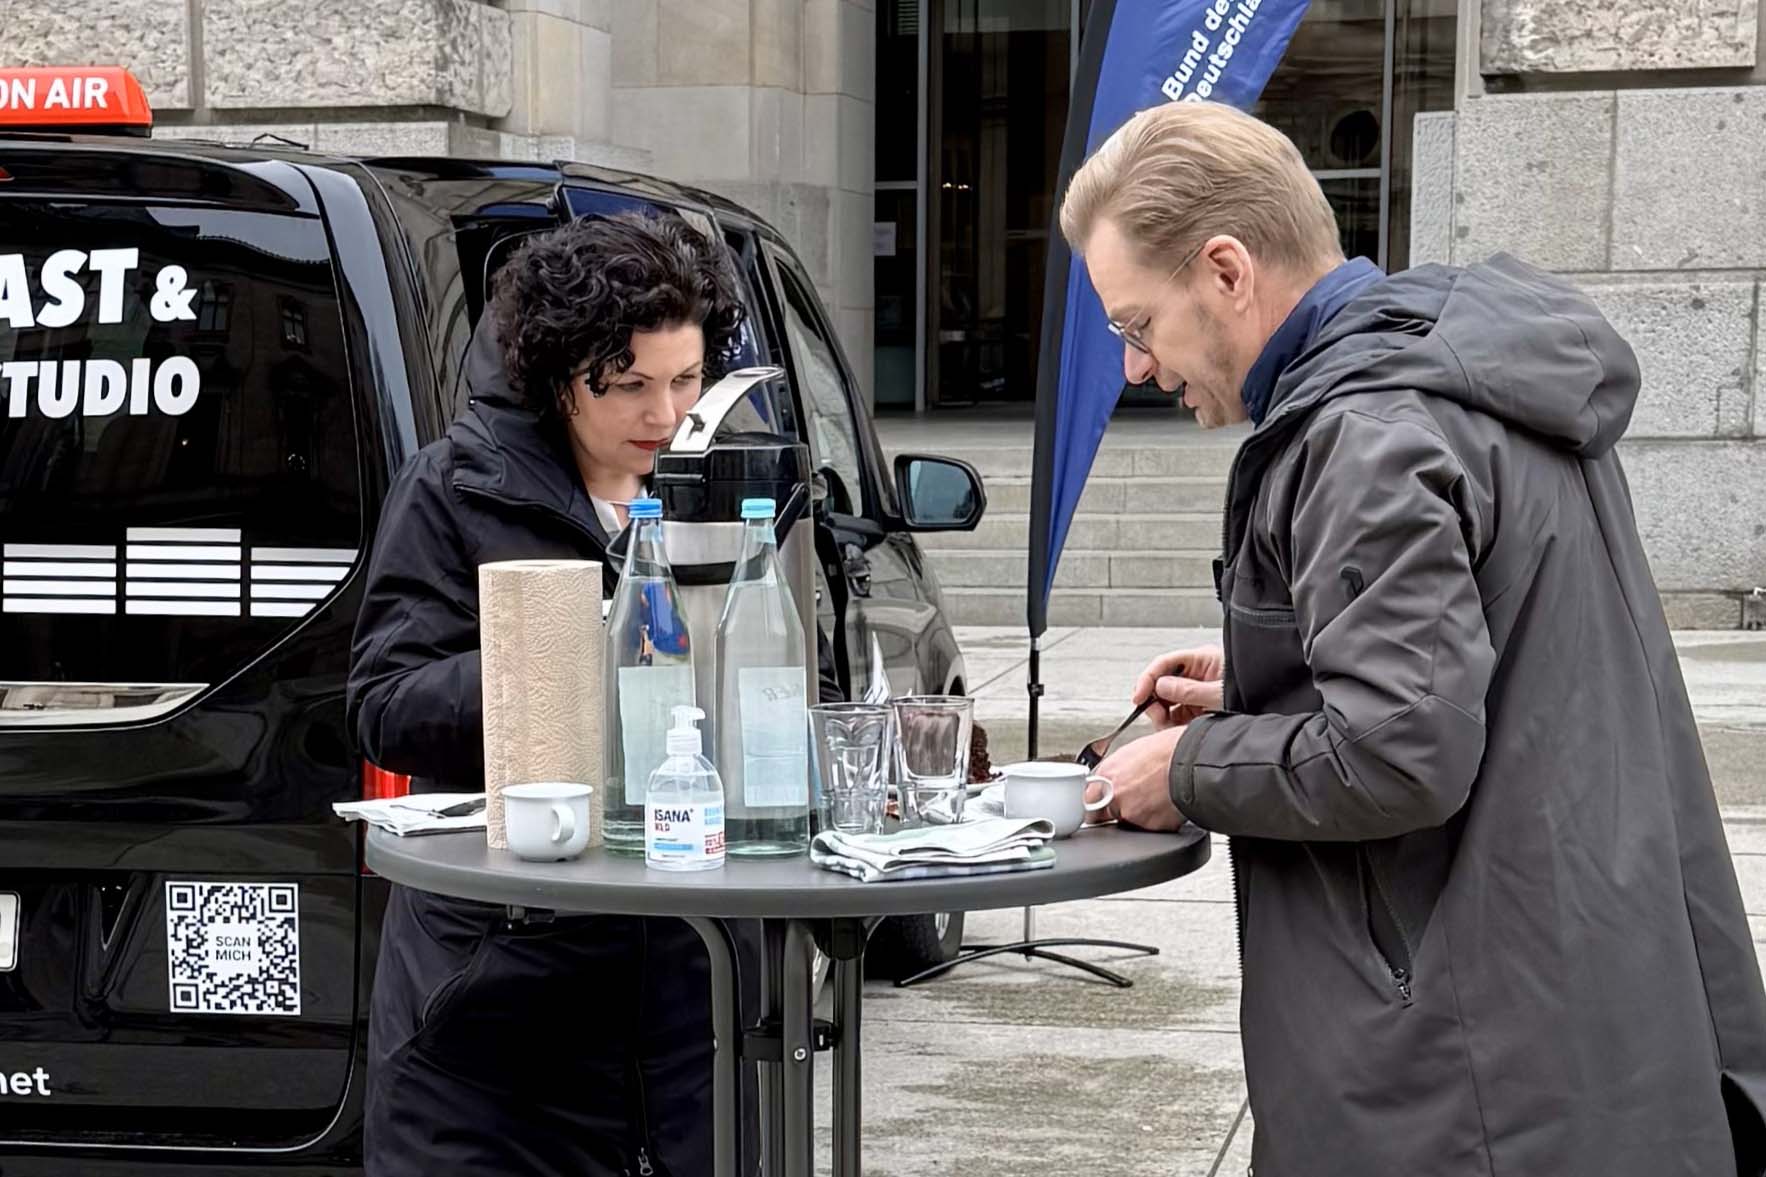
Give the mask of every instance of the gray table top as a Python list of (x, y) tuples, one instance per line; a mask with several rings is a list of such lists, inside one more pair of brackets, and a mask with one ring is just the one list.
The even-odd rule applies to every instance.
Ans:
[(1111, 827), (1090, 828), (1054, 843), (1058, 862), (1053, 868), (964, 878), (922, 879), (867, 883), (811, 865), (807, 857), (767, 861), (729, 859), (724, 869), (699, 872), (670, 872), (646, 869), (642, 859), (611, 855), (598, 848), (571, 862), (533, 863), (487, 847), (482, 831), (403, 837), (372, 829), (367, 837), (366, 865), (393, 882), (463, 899), (568, 912), (726, 918), (824, 918), (896, 915), (1033, 906), (1123, 892), (1164, 882), (1194, 872), (1208, 861), (1211, 845), (1206, 832), (1189, 825), (1178, 834), (1156, 834)]

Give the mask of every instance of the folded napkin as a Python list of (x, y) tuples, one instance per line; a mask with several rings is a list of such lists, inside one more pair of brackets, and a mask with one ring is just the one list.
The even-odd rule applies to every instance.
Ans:
[(965, 805), (964, 816), (965, 821), (987, 820), (1004, 816), (1004, 784), (993, 784), (968, 799)]
[(811, 860), (816, 866), (845, 873), (867, 882), (890, 880), (978, 875), (1049, 868), (1055, 864), (1055, 851), (1047, 845), (1053, 836), (1053, 823), (1039, 819), (1028, 820), (992, 818), (952, 825), (898, 831), (893, 833), (850, 835), (831, 830), (819, 833), (811, 846)]
[(486, 827), (484, 793), (424, 793), (395, 798), (333, 804), (334, 811), (346, 820), (362, 821), (401, 836), (480, 830)]

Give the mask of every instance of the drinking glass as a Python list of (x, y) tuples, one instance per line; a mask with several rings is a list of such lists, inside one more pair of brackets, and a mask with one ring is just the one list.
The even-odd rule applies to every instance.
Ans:
[(893, 716), (889, 706), (858, 703), (837, 703), (812, 706), (810, 711), (820, 783), (820, 827), (849, 834), (882, 833), (887, 802), (886, 770)]
[(915, 827), (960, 823), (967, 790), (968, 765), (973, 717), (973, 700), (965, 696), (906, 696), (893, 701), (897, 737), (895, 762), (902, 803), (903, 826)]

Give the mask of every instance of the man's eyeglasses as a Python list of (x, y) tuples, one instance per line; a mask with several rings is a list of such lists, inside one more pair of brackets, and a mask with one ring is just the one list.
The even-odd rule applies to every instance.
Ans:
[[(1108, 329), (1130, 347), (1143, 354), (1152, 355), (1150, 345), (1146, 342), (1144, 334), (1152, 319), (1153, 311), (1148, 310), (1131, 324), (1124, 324), (1112, 319), (1107, 321)], [(1160, 286), (1160, 295), (1164, 293), (1183, 270), (1199, 255), (1206, 242), (1188, 255), (1168, 276)]]

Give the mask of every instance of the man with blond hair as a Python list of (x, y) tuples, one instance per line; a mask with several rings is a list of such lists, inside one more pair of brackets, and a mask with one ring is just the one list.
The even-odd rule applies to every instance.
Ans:
[(1505, 256), (1464, 269), (1428, 265), (1392, 277), (1341, 254), (1333, 212), (1291, 142), (1270, 127), (1227, 106), (1181, 102), (1139, 114), (1109, 139), (1073, 178), (1061, 220), (1125, 346), (1125, 377), (1181, 394), (1205, 427), (1253, 421), (1229, 479), (1227, 542), (1218, 578), (1225, 648), (1174, 652), (1152, 662), (1136, 687), (1162, 730), (1115, 752), (1099, 769), (1116, 784), (1112, 813), (1131, 824), (1170, 831), (1187, 821), (1230, 837), (1243, 973), (1241, 1026), (1259, 1177), (1752, 1177), (1766, 1167), (1766, 996), (1693, 717), (1615, 450), (1639, 395), (1634, 353), (1576, 289)]

